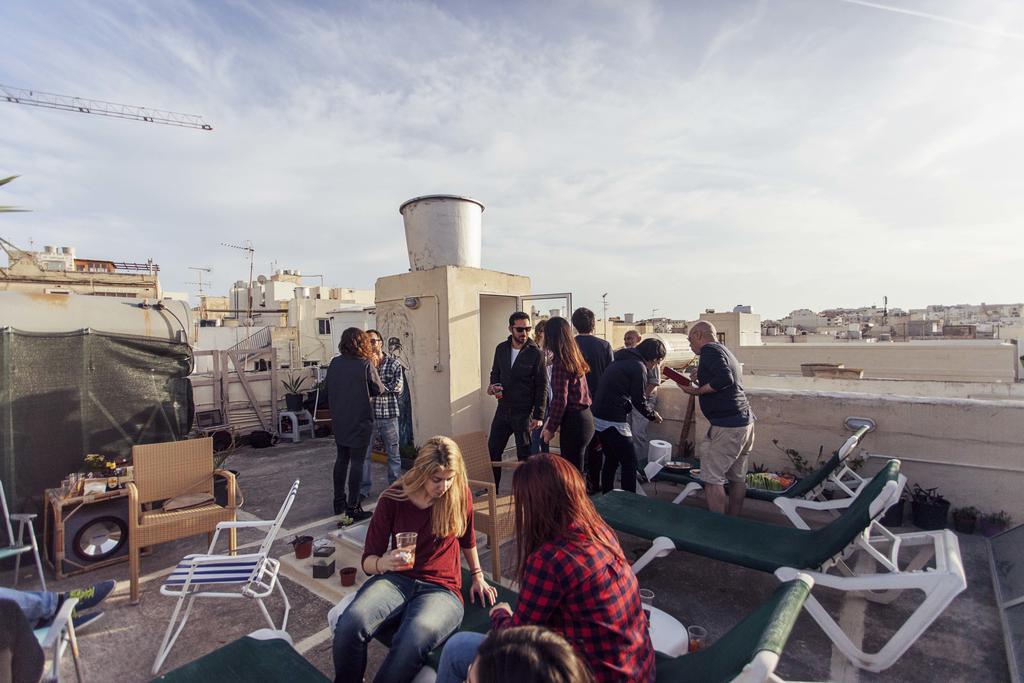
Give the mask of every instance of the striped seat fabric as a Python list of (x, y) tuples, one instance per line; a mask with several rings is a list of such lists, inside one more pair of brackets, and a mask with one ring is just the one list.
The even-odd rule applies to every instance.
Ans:
[[(254, 557), (232, 562), (201, 563), (195, 569), (192, 575), (191, 584), (213, 584), (244, 583), (250, 580), (261, 559), (260, 557)], [(179, 563), (168, 577), (164, 585), (182, 586), (186, 581), (192, 566), (191, 560), (198, 555), (188, 555)]]

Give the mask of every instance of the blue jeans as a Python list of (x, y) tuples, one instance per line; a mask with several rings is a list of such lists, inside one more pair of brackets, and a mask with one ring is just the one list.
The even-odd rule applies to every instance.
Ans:
[(37, 592), (21, 591), (0, 586), (0, 599), (14, 601), (25, 615), (27, 621), (34, 627), (38, 626), (40, 622), (47, 621), (53, 618), (57, 612), (58, 594), (50, 592)]
[(478, 650), (486, 635), (473, 632), (459, 632), (452, 636), (446, 643), (442, 652), (435, 683), (462, 683), (467, 680), (469, 667), (476, 657)]
[(423, 666), (427, 654), (459, 628), (464, 614), (463, 604), (455, 594), (444, 587), (411, 578), (395, 572), (389, 572), (371, 578), (361, 587), (355, 599), (340, 617), (335, 628), (333, 642), (333, 655), (335, 670), (335, 683), (361, 682), (365, 673), (367, 645), (383, 626), (398, 625), (390, 649), (373, 680), (383, 683), (404, 683), (412, 680)]
[(372, 485), (370, 464), (374, 443), (379, 435), (385, 447), (388, 461), (388, 484), (393, 484), (401, 475), (401, 459), (399, 447), (399, 417), (391, 418), (375, 419), (370, 441), (363, 464), (363, 472), (360, 493), (364, 497), (369, 495)]

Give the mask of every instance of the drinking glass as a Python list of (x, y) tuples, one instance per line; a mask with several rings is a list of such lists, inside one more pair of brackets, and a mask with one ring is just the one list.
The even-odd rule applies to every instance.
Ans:
[(694, 652), (705, 649), (707, 637), (707, 632), (705, 628), (698, 626), (691, 626), (687, 628), (689, 640), (688, 649), (689, 652)]
[(405, 569), (410, 569), (414, 566), (417, 536), (417, 532), (401, 532), (396, 535), (396, 548), (401, 552), (406, 563)]

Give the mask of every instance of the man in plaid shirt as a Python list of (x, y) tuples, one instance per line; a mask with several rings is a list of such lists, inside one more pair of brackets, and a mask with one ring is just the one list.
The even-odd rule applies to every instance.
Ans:
[(388, 483), (392, 485), (401, 475), (401, 461), (399, 447), (399, 401), (404, 385), (404, 369), (396, 357), (385, 353), (381, 334), (376, 330), (370, 329), (367, 333), (379, 360), (378, 373), (385, 390), (381, 395), (372, 398), (374, 418), (374, 424), (367, 453), (364, 459), (362, 481), (360, 486), (361, 500), (369, 495), (371, 487), (370, 463), (374, 445), (379, 437), (384, 445), (388, 461)]

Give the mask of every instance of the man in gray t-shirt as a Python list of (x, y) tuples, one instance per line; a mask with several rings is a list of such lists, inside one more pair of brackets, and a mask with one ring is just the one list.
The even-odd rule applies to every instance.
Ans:
[[(630, 416), (630, 426), (633, 436), (634, 446), (639, 464), (645, 464), (648, 460), (648, 451), (649, 439), (647, 433), (649, 421), (634, 408)], [(648, 369), (645, 391), (652, 409), (656, 407), (657, 389), (661, 382), (660, 371), (661, 373), (660, 363)], [(641, 342), (641, 335), (635, 330), (628, 330), (624, 337), (625, 348), (634, 348)]]

